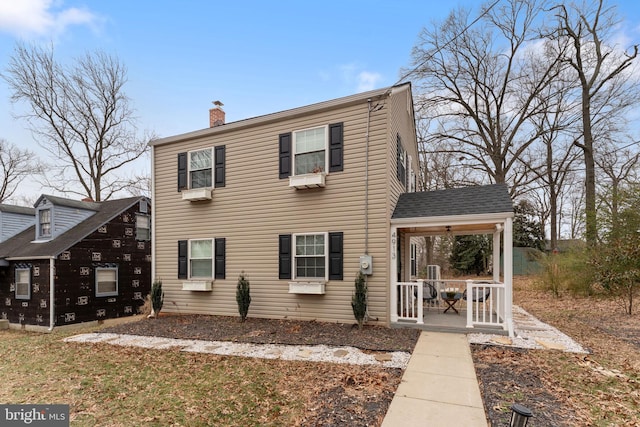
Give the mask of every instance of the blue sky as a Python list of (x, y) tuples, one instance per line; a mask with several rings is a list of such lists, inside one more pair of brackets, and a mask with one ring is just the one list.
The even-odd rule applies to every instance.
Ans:
[[(67, 62), (87, 51), (101, 50), (118, 56), (128, 69), (128, 81), (125, 90), (137, 112), (140, 128), (152, 130), (161, 137), (208, 127), (208, 111), (215, 99), (223, 102), (228, 122), (309, 104), (394, 84), (400, 76), (400, 69), (410, 65), (410, 53), (422, 28), (442, 19), (456, 6), (471, 7), (477, 14), (481, 2), (470, 0), (439, 2), (424, 0), (365, 1), (351, 0), (313, 2), (309, 1), (214, 1), (50, 0), (0, 0), (0, 68), (5, 69), (17, 40), (32, 43), (54, 43), (57, 60)], [(10, 104), (7, 84), (0, 78), (0, 137), (14, 144), (40, 151), (22, 122), (12, 118), (22, 107)], [(637, 43), (640, 38), (640, 9), (635, 0), (617, 1), (619, 14), (625, 19), (622, 30), (626, 38)], [(29, 190), (39, 193), (39, 188)]]

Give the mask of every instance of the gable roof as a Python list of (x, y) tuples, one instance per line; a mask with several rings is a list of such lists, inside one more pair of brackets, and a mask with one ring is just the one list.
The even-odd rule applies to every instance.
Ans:
[(0, 212), (12, 213), (26, 215), (31, 215), (29, 216), (35, 215), (35, 209), (30, 207), (18, 206), (4, 204), (0, 204)]
[(494, 184), (490, 185), (476, 186), (423, 192), (401, 193), (391, 219), (442, 217), (499, 213), (513, 213), (513, 205), (506, 184)]
[(76, 209), (80, 209), (96, 211), (100, 211), (100, 203), (98, 202), (79, 200), (69, 199), (56, 196), (48, 195), (41, 195), (38, 199), (34, 204), (36, 208), (38, 206), (42, 199), (46, 199), (54, 205), (68, 207)]
[(270, 123), (293, 118), (358, 103), (368, 99), (376, 101), (389, 96), (394, 93), (407, 90), (411, 93), (411, 82), (405, 82), (397, 85), (360, 93), (344, 97), (268, 114), (245, 119), (233, 122), (229, 122), (222, 125), (177, 135), (155, 139), (147, 145), (155, 146), (185, 141), (195, 138), (227, 132), (238, 129)]
[(79, 202), (83, 203), (89, 203), (95, 207), (96, 213), (52, 240), (35, 242), (35, 225), (0, 244), (0, 258), (13, 259), (33, 259), (54, 257), (71, 247), (89, 235), (127, 209), (146, 197), (139, 196), (129, 198), (99, 202)]

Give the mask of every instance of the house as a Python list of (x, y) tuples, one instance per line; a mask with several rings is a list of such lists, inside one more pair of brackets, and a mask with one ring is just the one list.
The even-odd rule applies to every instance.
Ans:
[[(389, 325), (402, 321), (397, 315), (398, 283), (410, 279), (410, 241), (413, 231), (403, 225), (406, 217), (393, 224), (399, 199), (406, 194), (414, 194), (418, 172), (418, 153), (411, 85), (407, 83), (226, 124), (220, 102), (210, 110), (210, 128), (155, 140), (151, 143), (153, 188), (153, 277), (162, 279), (165, 296), (164, 312), (237, 315), (235, 295), (238, 277), (243, 271), (251, 283), (252, 301), (248, 316), (338, 322), (354, 322), (351, 303), (356, 275), (360, 270), (366, 274), (368, 290), (368, 322)], [(491, 232), (506, 220), (501, 217), (491, 225)], [(468, 220), (475, 212), (464, 212)], [(500, 187), (496, 190), (502, 195), (506, 188)]]
[(33, 225), (0, 244), (0, 315), (12, 325), (21, 325), (28, 328), (39, 329), (107, 319), (137, 314), (151, 288), (151, 250), (150, 246), (151, 204), (146, 197), (135, 197), (100, 202), (72, 200), (43, 194), (35, 203), (33, 211)]
[(3, 204), (0, 204), (0, 242), (4, 241), (27, 228), (35, 223), (35, 211), (33, 208)]

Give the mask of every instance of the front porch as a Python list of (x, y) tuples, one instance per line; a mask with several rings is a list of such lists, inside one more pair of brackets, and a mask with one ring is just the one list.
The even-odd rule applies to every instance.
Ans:
[[(391, 220), (390, 277), (390, 326), (395, 327), (417, 327), (421, 329), (445, 332), (478, 332), (514, 336), (512, 309), (513, 208), (506, 184), (489, 185), (427, 192), (405, 193), (400, 196)], [(440, 278), (438, 266), (428, 266), (428, 277), (418, 278), (412, 275), (410, 269), (411, 237), (444, 236), (452, 237), (460, 235), (492, 235), (492, 278), (485, 280), (452, 280)], [(432, 274), (431, 267), (438, 273)]]
[[(396, 321), (390, 326), (400, 328), (407, 327), (436, 332), (475, 333), (483, 333), (497, 335), (509, 335), (509, 328), (505, 321), (505, 283), (494, 283), (489, 280), (418, 280), (411, 282), (403, 282), (397, 283), (398, 293), (398, 316)], [(468, 294), (476, 297), (468, 298)]]

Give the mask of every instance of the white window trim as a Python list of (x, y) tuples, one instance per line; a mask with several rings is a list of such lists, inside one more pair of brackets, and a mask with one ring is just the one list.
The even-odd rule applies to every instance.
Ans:
[[(119, 277), (118, 267), (97, 267), (94, 269), (95, 295), (96, 297), (119, 296), (119, 280), (118, 275)], [(113, 292), (99, 292), (98, 283), (98, 271), (104, 271), (102, 270), (115, 271), (115, 276), (116, 290)]]
[[(302, 129), (299, 129), (292, 131), (292, 155), (293, 159), (291, 172), (292, 176), (296, 176), (296, 155), (298, 154), (296, 150), (296, 142), (298, 133), (315, 129), (324, 128), (324, 142), (325, 162), (324, 170), (320, 171), (320, 172), (325, 174), (328, 173), (329, 157), (329, 125), (316, 126)], [(315, 172), (309, 172), (305, 174), (298, 174), (297, 176), (313, 174)]]
[[(16, 268), (14, 273), (15, 287), (15, 298), (19, 300), (31, 300), (31, 268), (27, 267), (25, 268)], [(27, 271), (28, 273), (27, 291), (27, 295), (21, 294), (18, 293), (18, 282), (17, 280), (19, 271)]]
[[(136, 226), (135, 230), (136, 236), (136, 240), (141, 241), (150, 241), (151, 239), (151, 219), (150, 215), (141, 213), (137, 213), (136, 216)], [(146, 217), (148, 222), (146, 230), (148, 230), (148, 238), (142, 239), (139, 236), (139, 231), (137, 230), (141, 229), (138, 225), (138, 218), (141, 217)]]
[[(215, 276), (215, 238), (199, 238), (197, 239), (189, 239), (188, 242), (187, 274), (187, 278), (190, 280), (209, 280), (213, 281)], [(191, 265), (192, 256), (191, 255), (191, 241), (211, 241), (211, 277), (192, 276)], [(206, 258), (196, 258), (199, 259), (208, 259)]]
[[(293, 257), (292, 261), (292, 274), (293, 282), (309, 282), (328, 281), (329, 273), (329, 232), (308, 232), (306, 233), (296, 233), (292, 234), (292, 253)], [(298, 277), (296, 270), (297, 265), (296, 244), (296, 240), (298, 236), (306, 236), (309, 235), (324, 235), (324, 247), (325, 269), (325, 277)]]
[[(211, 173), (211, 186), (207, 187), (198, 187), (195, 189), (205, 188), (205, 189), (214, 188), (215, 184), (215, 153), (213, 147), (208, 147), (210, 148), (205, 148), (192, 150), (187, 152), (187, 182), (188, 184), (187, 189), (194, 189), (192, 185), (191, 178), (191, 171), (192, 173), (191, 164), (191, 154), (194, 153), (209, 150), (211, 153), (211, 163), (210, 167)], [(204, 169), (196, 169), (199, 170), (206, 170)]]
[[(52, 239), (53, 235), (54, 221), (54, 211), (53, 206), (46, 206), (37, 210), (37, 219), (36, 240), (47, 240)], [(49, 219), (49, 234), (43, 235), (41, 231), (41, 222), (40, 220), (41, 216), (41, 212), (48, 210), (50, 218)]]

